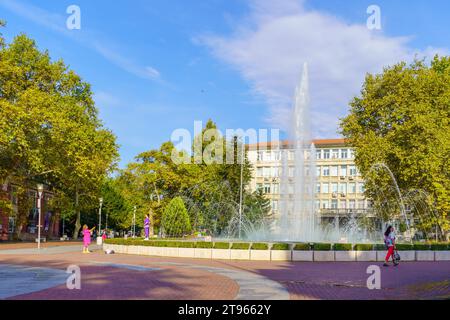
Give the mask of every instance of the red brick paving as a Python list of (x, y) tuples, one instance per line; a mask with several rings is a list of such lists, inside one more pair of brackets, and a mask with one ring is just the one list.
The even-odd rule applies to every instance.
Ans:
[[(233, 299), (237, 294), (239, 288), (235, 282), (225, 277), (205, 271), (165, 264), (169, 262), (226, 268), (259, 274), (283, 284), (288, 290), (292, 299), (423, 299), (444, 298), (450, 296), (450, 262), (413, 262), (403, 263), (398, 267), (382, 268), (382, 290), (369, 290), (365, 286), (368, 275), (366, 272), (367, 266), (380, 263), (361, 262), (309, 263), (238, 261), (227, 261), (138, 256), (134, 255), (107, 255), (98, 252), (88, 255), (77, 253), (57, 254), (49, 256), (30, 255), (26, 257), (0, 255), (0, 263), (21, 264), (51, 267), (64, 269), (70, 264), (80, 264), (83, 275), (82, 290), (78, 292), (68, 290), (63, 286), (28, 295), (16, 297), (22, 299), (51, 299), (55, 298), (72, 299)], [(92, 261), (160, 268), (164, 270), (146, 272), (100, 266), (88, 265)]]
[[(37, 243), (31, 242), (0, 242), (0, 250), (26, 249), (37, 248)], [(42, 242), (41, 245), (42, 248), (56, 247), (63, 246), (67, 246), (80, 245), (83, 243), (80, 241), (64, 241), (66, 242), (58, 241), (50, 241), (48, 242)]]

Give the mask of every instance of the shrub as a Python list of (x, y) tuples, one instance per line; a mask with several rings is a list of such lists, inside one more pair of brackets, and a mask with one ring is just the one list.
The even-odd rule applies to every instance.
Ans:
[(218, 242), (214, 243), (214, 248), (217, 249), (229, 249), (230, 247), (230, 243), (224, 242)]
[(379, 251), (385, 251), (386, 249), (386, 245), (384, 244), (375, 244), (374, 246), (374, 250)]
[(297, 243), (296, 245), (295, 243), (293, 250), (298, 251), (310, 251), (311, 249), (311, 245), (308, 243)]
[(268, 249), (268, 244), (266, 243), (253, 243), (251, 247), (251, 250), (268, 250), (269, 248)]
[(329, 243), (314, 243), (313, 246), (313, 250), (318, 251), (331, 251), (332, 245)]
[(414, 250), (414, 246), (411, 244), (396, 244), (396, 249), (400, 251), (410, 251)]
[(422, 243), (418, 243), (414, 244), (414, 250), (419, 251), (426, 251), (430, 250), (430, 244)]
[[(354, 246), (354, 250), (359, 251), (372, 251), (374, 249), (374, 245), (372, 244), (355, 244)], [(384, 249), (384, 244), (383, 246), (383, 251)]]
[(249, 243), (233, 243), (231, 247), (231, 249), (238, 249), (245, 250), (249, 249), (250, 245)]
[(196, 244), (196, 248), (213, 248), (213, 243), (211, 242), (197, 242)]
[(289, 244), (285, 243), (276, 243), (274, 244), (273, 244), (271, 249), (274, 250), (290, 250)]
[(178, 242), (178, 247), (181, 248), (195, 248), (196, 246), (196, 242)]
[(162, 215), (161, 220), (161, 225), (166, 235), (179, 237), (191, 232), (191, 226), (189, 216), (183, 200), (181, 197), (176, 197), (169, 202)]
[(446, 243), (433, 243), (430, 245), (430, 249), (434, 251), (443, 251), (450, 250), (450, 244)]
[(337, 243), (333, 245), (333, 250), (338, 251), (351, 251), (352, 249), (352, 244)]

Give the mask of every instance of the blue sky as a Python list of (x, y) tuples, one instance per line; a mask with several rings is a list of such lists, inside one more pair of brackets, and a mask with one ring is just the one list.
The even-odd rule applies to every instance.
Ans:
[[(287, 0), (283, 1), (257, 0), (212, 0), (120, 1), (51, 0), (29, 1), (0, 0), (0, 17), (9, 23), (3, 33), (9, 41), (22, 31), (35, 39), (41, 49), (48, 49), (53, 59), (61, 58), (73, 69), (92, 85), (100, 115), (106, 126), (114, 131), (121, 146), (121, 167), (131, 160), (139, 152), (158, 147), (162, 142), (169, 140), (172, 132), (179, 127), (193, 131), (193, 121), (211, 118), (222, 128), (282, 128), (288, 117), (291, 99), (304, 62), (309, 62), (311, 78), (311, 93), (314, 136), (319, 138), (336, 137), (338, 119), (346, 114), (348, 102), (358, 92), (365, 72), (380, 72), (383, 66), (403, 60), (411, 60), (416, 55), (429, 58), (435, 53), (448, 54), (450, 22), (446, 13), (450, 12), (450, 1), (387, 1), (343, 0), (327, 1)], [(65, 26), (67, 17), (66, 8), (73, 3), (81, 8), (81, 30), (67, 30)], [(377, 4), (381, 10), (382, 30), (367, 30), (367, 6)]]

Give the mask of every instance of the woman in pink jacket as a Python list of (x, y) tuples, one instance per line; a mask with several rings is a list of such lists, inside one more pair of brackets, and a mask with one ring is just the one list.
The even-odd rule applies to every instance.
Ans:
[(83, 253), (90, 253), (90, 252), (88, 248), (91, 242), (91, 235), (95, 227), (89, 230), (87, 225), (84, 225), (83, 228), (82, 232), (83, 236)]

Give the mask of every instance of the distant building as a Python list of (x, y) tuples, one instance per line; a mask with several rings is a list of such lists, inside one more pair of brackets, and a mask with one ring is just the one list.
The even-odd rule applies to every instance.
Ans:
[[(367, 212), (371, 207), (371, 202), (365, 198), (364, 191), (365, 184), (354, 162), (354, 149), (342, 139), (313, 140), (316, 148), (316, 163), (317, 167), (316, 178), (316, 196), (315, 203), (316, 213), (320, 216), (322, 221), (328, 221), (334, 223), (339, 223), (339, 218), (357, 216)], [(281, 150), (288, 150), (288, 164), (293, 162), (293, 152), (288, 141), (279, 142), (279, 148), (273, 147), (272, 143), (248, 144), (248, 158), (254, 170), (250, 186), (251, 191), (261, 190), (270, 201), (272, 213), (275, 217), (279, 214), (281, 161)], [(294, 172), (293, 167), (289, 171), (289, 177), (293, 176)]]

